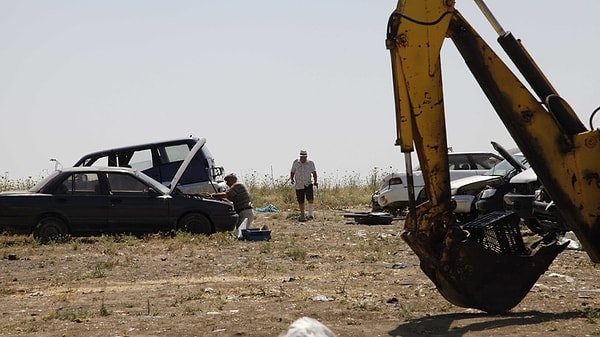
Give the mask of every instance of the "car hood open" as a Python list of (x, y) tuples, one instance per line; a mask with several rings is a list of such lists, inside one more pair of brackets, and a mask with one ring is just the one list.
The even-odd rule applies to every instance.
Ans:
[(521, 172), (525, 170), (526, 168), (522, 163), (517, 160), (506, 150), (499, 144), (493, 141), (491, 143), (494, 149), (506, 160), (518, 171)]
[(205, 139), (201, 139), (196, 143), (182, 163), (173, 178), (170, 185), (170, 194), (174, 193), (182, 177), (187, 170), (191, 162), (196, 155), (199, 150), (205, 145), (206, 141)]

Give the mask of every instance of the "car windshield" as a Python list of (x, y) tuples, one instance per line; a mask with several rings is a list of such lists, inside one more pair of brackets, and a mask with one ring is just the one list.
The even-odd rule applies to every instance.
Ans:
[(146, 183), (150, 185), (158, 191), (159, 191), (163, 194), (168, 194), (170, 193), (170, 189), (164, 185), (158, 182), (152, 178), (140, 171), (136, 171), (136, 175), (141, 179), (145, 181)]
[[(489, 153), (448, 153), (448, 158), (449, 170), (486, 170), (491, 168), (498, 163), (501, 159), (496, 155)], [(416, 171), (420, 171), (421, 169), (419, 165), (416, 165), (413, 170)]]
[[(492, 176), (506, 176), (512, 171), (515, 169), (510, 163), (510, 162), (506, 160), (502, 160), (502, 161), (484, 173), (483, 175)], [(518, 155), (514, 155), (514, 158), (518, 161), (522, 163), (527, 167), (528, 167), (528, 165), (524, 157)]]
[(56, 170), (49, 175), (44, 178), (38, 182), (32, 187), (29, 190), (29, 192), (37, 193), (50, 181), (57, 175), (62, 171)]

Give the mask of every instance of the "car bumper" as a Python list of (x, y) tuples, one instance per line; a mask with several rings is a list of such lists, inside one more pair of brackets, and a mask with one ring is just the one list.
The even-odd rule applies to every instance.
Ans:
[(469, 195), (453, 195), (452, 198), (456, 204), (456, 209), (455, 207), (454, 213), (470, 213), (472, 210), (473, 203), (475, 198), (475, 196)]
[(497, 197), (496, 198), (482, 199), (476, 201), (475, 206), (476, 209), (480, 214), (487, 213), (495, 211), (502, 211), (504, 208), (503, 200)]
[(399, 208), (408, 206), (408, 193), (407, 189), (400, 185), (393, 185), (400, 187), (396, 188), (387, 189), (373, 195), (373, 201), (375, 201), (383, 208)]
[(503, 196), (505, 206), (507, 209), (518, 213), (521, 218), (525, 219), (533, 217), (533, 204), (535, 196), (533, 195), (529, 195), (510, 193), (508, 193)]

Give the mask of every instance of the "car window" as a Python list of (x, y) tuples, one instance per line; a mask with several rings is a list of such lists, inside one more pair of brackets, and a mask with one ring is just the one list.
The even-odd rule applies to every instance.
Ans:
[(473, 162), (477, 170), (478, 169), (489, 169), (496, 165), (496, 164), (501, 160), (496, 157), (492, 156), (488, 154), (474, 154), (470, 156), (472, 156)]
[[(509, 161), (503, 160), (497, 164), (484, 173), (484, 175), (495, 176), (508, 176), (509, 174), (513, 174), (516, 170)], [(525, 167), (529, 167), (527, 161), (524, 156), (520, 155), (514, 155), (514, 158), (521, 162)]]
[(189, 153), (190, 151), (188, 144), (178, 144), (180, 145), (167, 146), (158, 148), (159, 159), (161, 164), (167, 164), (173, 162), (179, 161), (183, 161)]
[(153, 167), (152, 157), (152, 153), (150, 149), (145, 149), (143, 150), (139, 150), (134, 152), (129, 160), (128, 165), (130, 167), (142, 171)]
[(93, 166), (91, 165), (98, 166), (110, 166), (109, 163), (108, 157), (106, 156), (105, 156), (97, 159), (92, 162), (92, 159), (88, 160), (84, 165), (85, 166)]
[(100, 194), (100, 186), (98, 177), (96, 173), (76, 173), (69, 175), (57, 189), (54, 194), (81, 195), (93, 195)]
[(135, 172), (135, 175), (146, 183), (150, 187), (154, 188), (155, 190), (160, 192), (164, 194), (168, 194), (170, 191), (170, 189), (161, 183), (154, 180), (149, 176), (140, 171), (136, 171), (138, 172)]
[(470, 165), (468, 156), (465, 154), (457, 154), (449, 156), (448, 155), (449, 165), (449, 169), (452, 170), (468, 170), (470, 169)]
[(170, 181), (179, 167), (190, 151), (190, 145), (186, 142), (181, 144), (163, 146), (157, 146), (155, 150), (158, 157), (157, 162), (154, 166), (143, 169), (140, 170), (154, 179), (162, 183)]
[(147, 194), (148, 186), (137, 179), (130, 175), (118, 173), (108, 173), (107, 176), (109, 184), (109, 188), (112, 194), (117, 195), (138, 195)]
[[(500, 157), (490, 153), (448, 153), (449, 169), (452, 170), (487, 170), (491, 168), (495, 165), (502, 160)], [(416, 166), (413, 170), (417, 171), (421, 170), (420, 166)]]
[[(190, 148), (188, 144), (181, 144), (177, 145), (162, 147), (158, 148), (159, 160), (161, 165), (159, 170), (148, 170), (142, 171), (157, 180), (162, 182), (166, 182), (172, 179), (182, 163), (190, 152)], [(197, 154), (191, 162), (187, 170), (181, 178), (180, 184), (185, 185), (210, 180), (209, 172), (206, 168), (210, 166), (207, 159), (211, 155), (205, 147), (203, 147)], [(157, 179), (157, 174), (160, 178)]]
[(53, 181), (55, 177), (61, 173), (61, 171), (57, 170), (51, 173), (47, 176), (36, 183), (33, 187), (29, 189), (30, 192), (37, 193), (41, 191), (42, 189), (46, 188), (46, 185)]

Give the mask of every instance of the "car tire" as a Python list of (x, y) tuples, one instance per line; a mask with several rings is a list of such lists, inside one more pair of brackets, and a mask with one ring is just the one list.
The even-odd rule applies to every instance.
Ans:
[(51, 241), (66, 240), (68, 237), (68, 229), (66, 223), (61, 219), (57, 217), (47, 217), (41, 219), (35, 228), (33, 232), (33, 237), (40, 242), (45, 244)]
[(210, 221), (205, 215), (198, 213), (191, 213), (182, 217), (179, 221), (178, 225), (178, 229), (184, 231), (192, 233), (208, 234), (212, 234), (214, 232)]

